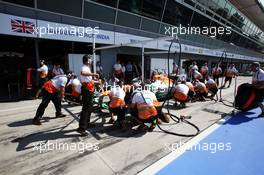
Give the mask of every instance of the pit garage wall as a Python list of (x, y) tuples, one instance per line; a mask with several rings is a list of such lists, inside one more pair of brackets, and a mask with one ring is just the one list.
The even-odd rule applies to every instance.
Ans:
[[(182, 54), (181, 57), (181, 63), (180, 63), (181, 65), (183, 61), (192, 61), (194, 60), (204, 62), (208, 62), (208, 65), (209, 69), (211, 69), (211, 67), (212, 63), (216, 63), (219, 62), (219, 58), (215, 57), (205, 56), (189, 54)], [(152, 61), (151, 62), (151, 68), (155, 68), (164, 69), (167, 71), (167, 54), (152, 54), (148, 56), (150, 56)], [(172, 70), (172, 63), (174, 60), (174, 56), (175, 58), (176, 64), (178, 64), (179, 56), (179, 54), (174, 55), (174, 53), (173, 52), (170, 56), (170, 73)], [(165, 64), (165, 69), (164, 67)], [(210, 71), (212, 70), (208, 70)]]
[[(102, 50), (100, 51), (101, 63), (103, 67), (103, 70), (104, 74), (112, 74), (113, 69), (113, 65), (116, 63), (117, 55), (120, 54), (136, 55), (141, 57), (141, 49), (139, 48), (125, 47), (121, 47), (119, 48)], [(181, 56), (182, 61), (193, 60), (204, 62), (208, 62), (209, 71), (211, 72), (212, 65), (219, 62), (221, 58), (217, 57), (205, 56), (201, 55), (189, 54), (184, 54), (184, 52)], [(150, 55), (145, 55), (145, 57), (150, 57), (150, 59), (159, 59), (159, 62), (164, 64), (157, 64), (157, 62), (153, 61), (150, 64), (151, 69), (153, 67), (167, 70), (167, 54), (152, 54)], [(243, 64), (248, 62), (245, 61), (239, 60), (232, 60), (232, 62), (236, 64), (237, 69), (241, 69), (243, 71), (244, 68)], [(174, 58), (174, 54), (171, 54), (170, 59), (171, 59), (170, 63), (171, 67), (170, 68), (170, 72), (172, 69), (172, 63)], [(176, 63), (178, 63), (178, 59), (179, 55), (177, 53), (176, 55)], [(147, 49), (146, 52), (150, 51), (152, 51)], [(164, 65), (166, 65), (165, 69)]]
[[(181, 57), (181, 63), (180, 63), (181, 65), (183, 61), (194, 61), (194, 60), (203, 64), (205, 62), (209, 63), (208, 64), (209, 72), (211, 72), (213, 64), (214, 65), (220, 62), (221, 58), (217, 57), (205, 56), (201, 55), (189, 54), (182, 54)], [(151, 68), (157, 68), (164, 69), (167, 71), (167, 54), (151, 54), (153, 55), (149, 55), (151, 59), (155, 59), (151, 62)], [(245, 72), (248, 66), (249, 61), (239, 60), (233, 60), (229, 59), (223, 62), (231, 62), (235, 64), (237, 69), (241, 71), (241, 72)], [(172, 63), (174, 59), (174, 57), (176, 58), (175, 60), (178, 65), (178, 62), (179, 54), (176, 54), (176, 56), (172, 53), (170, 57), (171, 61), (170, 62), (170, 73), (172, 69)], [(225, 65), (223, 68), (225, 69)], [(164, 67), (165, 64), (165, 68)]]
[[(139, 48), (125, 47), (121, 47), (119, 48), (102, 50), (100, 51), (101, 63), (103, 67), (103, 70), (104, 74), (111, 74), (113, 69), (113, 65), (116, 63), (117, 55), (120, 54), (136, 55), (141, 57), (141, 49)], [(165, 69), (167, 72), (167, 54), (154, 54), (150, 55), (146, 55), (145, 57), (150, 57), (151, 61), (153, 58), (153, 62), (152, 60), (151, 63), (150, 67), (153, 68)], [(209, 64), (209, 68), (212, 62), (219, 62), (219, 59), (215, 57), (205, 56), (196, 55), (190, 54), (182, 54), (182, 60), (201, 60), (205, 62), (207, 61)], [(174, 55), (172, 53), (170, 59), (171, 59), (170, 64), (171, 65), (170, 70), (172, 70), (172, 64)], [(176, 63), (178, 63), (178, 54), (176, 54)], [(146, 52), (150, 51), (154, 51), (146, 49)], [(160, 64), (157, 63), (159, 62)]]

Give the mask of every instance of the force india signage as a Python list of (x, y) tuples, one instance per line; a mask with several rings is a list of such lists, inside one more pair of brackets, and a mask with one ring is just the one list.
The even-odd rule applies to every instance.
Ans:
[[(116, 32), (108, 31), (99, 29), (99, 27), (94, 27), (74, 26), (70, 25), (39, 20), (27, 18), (4, 14), (0, 13), (0, 22), (1, 20), (0, 34), (4, 34), (11, 35), (28, 37), (70, 41), (85, 42), (89, 43), (93, 42), (94, 36), (96, 43), (107, 44), (112, 44), (131, 43), (139, 41), (150, 40), (151, 38), (144, 37)], [(208, 49), (187, 45), (182, 45), (182, 52), (187, 53), (203, 55), (220, 57), (222, 55), (222, 51), (215, 51)], [(144, 45), (145, 48), (148, 48), (162, 50), (168, 50), (170, 43), (169, 41), (152, 41), (154, 42), (149, 42)], [(247, 60), (253, 60), (260, 61), (260, 59), (258, 58), (235, 54), (227, 53), (227, 57), (229, 58)], [(179, 51), (179, 46), (176, 42), (172, 46), (172, 51)], [(142, 44), (135, 44), (134, 47), (142, 47)]]

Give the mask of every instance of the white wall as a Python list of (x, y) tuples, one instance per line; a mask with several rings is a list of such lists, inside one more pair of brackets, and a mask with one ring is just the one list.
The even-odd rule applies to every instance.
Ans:
[[(75, 74), (79, 76), (80, 75), (80, 71), (83, 64), (82, 61), (82, 57), (86, 54), (68, 54), (68, 60), (69, 70), (73, 71)], [(100, 56), (98, 55), (96, 55), (96, 60), (98, 61), (100, 60)]]
[[(168, 60), (164, 58), (153, 58), (152, 56), (151, 61), (151, 72), (155, 70), (156, 69), (165, 69), (166, 74), (168, 70)], [(169, 61), (169, 65), (170, 73), (172, 72), (173, 64), (173, 59), (170, 59)]]

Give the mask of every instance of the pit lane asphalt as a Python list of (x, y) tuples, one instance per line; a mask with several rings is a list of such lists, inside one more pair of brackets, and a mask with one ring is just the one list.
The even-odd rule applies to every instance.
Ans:
[[(170, 153), (169, 145), (181, 142), (185, 143), (192, 138), (180, 137), (166, 134), (157, 128), (151, 133), (142, 134), (129, 131), (125, 132), (114, 128), (107, 122), (110, 116), (93, 114), (91, 120), (96, 124), (95, 128), (89, 129), (89, 137), (79, 137), (75, 130), (78, 126), (78, 115), (82, 106), (71, 106), (67, 104), (63, 104), (63, 112), (68, 116), (64, 118), (55, 119), (55, 109), (51, 102), (46, 110), (43, 119), (43, 123), (40, 127), (32, 125), (32, 119), (41, 100), (30, 100), (19, 102), (1, 103), (0, 108), (0, 174), (62, 174), (136, 174), (148, 166)], [(188, 103), (186, 109), (177, 110), (171, 109), (171, 113), (178, 115), (191, 115), (193, 118), (189, 120), (198, 126), (202, 132), (224, 116), (230, 113), (233, 109), (218, 102), (210, 101), (202, 102)], [(161, 127), (170, 131), (188, 134), (196, 132), (193, 128), (183, 123), (174, 124), (172, 120), (170, 124), (165, 124)], [(223, 99), (228, 100), (227, 104), (233, 101), (234, 85), (234, 80), (232, 86), (223, 90)], [(251, 81), (251, 77), (238, 77), (238, 84)], [(36, 147), (42, 144), (42, 149), (46, 143), (46, 150), (41, 151)], [(89, 145), (84, 149), (82, 149), (84, 144)], [(51, 144), (48, 152), (47, 144)], [(61, 145), (64, 144), (64, 151)]]

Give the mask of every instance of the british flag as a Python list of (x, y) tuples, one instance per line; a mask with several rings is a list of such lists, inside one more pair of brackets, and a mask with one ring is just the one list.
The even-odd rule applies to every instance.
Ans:
[(35, 30), (35, 26), (34, 22), (31, 22), (14, 19), (11, 19), (11, 27), (13, 32), (23, 33), (32, 34), (33, 34)]

